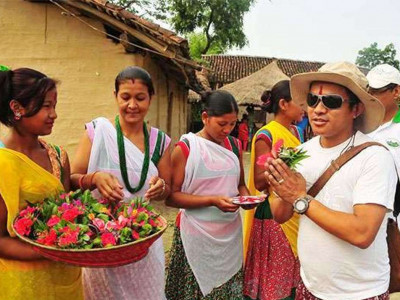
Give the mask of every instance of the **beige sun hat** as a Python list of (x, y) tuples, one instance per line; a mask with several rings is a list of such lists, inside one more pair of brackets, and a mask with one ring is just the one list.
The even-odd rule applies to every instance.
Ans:
[(364, 133), (369, 133), (376, 129), (381, 123), (384, 117), (385, 109), (379, 100), (367, 93), (368, 82), (365, 76), (357, 67), (357, 66), (349, 62), (338, 62), (334, 63), (328, 63), (324, 65), (316, 72), (303, 73), (295, 75), (291, 79), (291, 91), (292, 99), (301, 106), (307, 106), (307, 96), (309, 92), (311, 83), (316, 81), (327, 82), (337, 84), (345, 87), (352, 91), (359, 99), (364, 104), (365, 108), (364, 112), (355, 121), (355, 128)]

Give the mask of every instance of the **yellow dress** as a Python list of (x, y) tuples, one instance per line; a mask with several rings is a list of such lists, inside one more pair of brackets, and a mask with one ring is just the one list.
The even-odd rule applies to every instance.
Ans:
[[(281, 138), (284, 142), (284, 147), (297, 147), (300, 143), (299, 139), (285, 127), (276, 121), (271, 121), (271, 122), (259, 129), (255, 135), (256, 137), (258, 133), (263, 130), (268, 130), (272, 136), (273, 145)], [(295, 213), (292, 218), (283, 224), (281, 226), (289, 242), (295, 257), (297, 257), (297, 242), (298, 226), (299, 216)], [(251, 210), (246, 210), (244, 216), (243, 232), (244, 236), (243, 240), (244, 244), (244, 257), (246, 258), (248, 247), (255, 212), (256, 208)], [(251, 149), (251, 159), (249, 175), (248, 186), (251, 195), (256, 195), (261, 193), (256, 188), (254, 182), (254, 166), (256, 158), (255, 157), (255, 138), (253, 138)], [(273, 201), (274, 195), (270, 192), (269, 201)]]
[[(0, 299), (14, 300), (25, 299), (56, 300), (79, 300), (83, 299), (83, 293), (80, 268), (48, 260), (32, 261), (20, 261), (0, 258)], [(0, 193), (4, 201), (7, 208), (7, 229), (10, 236), (15, 237), (12, 227), (12, 222), (20, 210), (26, 207), (26, 201), (33, 203), (40, 202), (45, 198), (58, 193), (63, 190), (63, 186), (58, 178), (51, 174), (24, 155), (18, 152), (4, 148), (0, 148)], [(55, 164), (54, 156), (49, 156), (53, 166), (53, 171), (58, 170)], [(52, 150), (54, 155), (55, 150), (47, 146), (48, 151)]]

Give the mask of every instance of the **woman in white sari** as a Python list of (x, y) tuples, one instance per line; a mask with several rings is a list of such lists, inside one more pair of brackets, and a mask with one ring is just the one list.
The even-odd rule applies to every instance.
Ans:
[[(169, 195), (171, 170), (170, 165), (169, 137), (161, 131), (153, 127), (148, 128), (144, 120), (149, 108), (154, 91), (150, 75), (143, 69), (136, 67), (128, 67), (119, 73), (115, 82), (115, 95), (119, 113), (113, 121), (101, 117), (94, 120), (86, 125), (86, 131), (79, 145), (72, 166), (71, 183), (77, 188), (94, 190), (96, 195), (115, 201), (127, 201), (135, 196), (143, 197), (148, 200), (163, 200)], [(85, 299), (105, 299), (154, 300), (165, 299), (164, 286), (164, 275), (165, 265), (162, 239), (158, 239), (150, 248), (148, 255), (143, 259), (135, 263), (115, 268), (85, 269), (83, 273), (85, 293)]]
[(196, 134), (190, 133), (182, 136), (172, 155), (172, 164), (174, 171), (172, 179), (172, 194), (166, 204), (181, 208), (177, 220), (166, 286), (167, 299), (174, 300), (183, 300), (210, 299), (227, 300), (242, 299), (242, 266), (243, 262), (242, 253), (242, 224), (237, 205), (232, 204), (232, 197), (239, 195), (248, 195), (248, 190), (244, 182), (241, 148), (238, 140), (229, 136), (236, 123), (238, 110), (234, 97), (230, 93), (219, 91), (213, 91), (202, 96), (205, 108), (202, 114), (204, 128)]

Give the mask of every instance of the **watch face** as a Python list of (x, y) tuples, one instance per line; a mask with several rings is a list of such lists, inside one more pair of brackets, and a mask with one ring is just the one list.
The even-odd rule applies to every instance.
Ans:
[(297, 201), (296, 204), (296, 208), (298, 211), (302, 211), (306, 209), (307, 205), (306, 206), (306, 201), (304, 200), (299, 200), (301, 201)]

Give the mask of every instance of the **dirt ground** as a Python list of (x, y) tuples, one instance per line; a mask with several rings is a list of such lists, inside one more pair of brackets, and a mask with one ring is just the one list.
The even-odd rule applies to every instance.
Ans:
[[(152, 204), (157, 211), (161, 213), (161, 215), (165, 217), (168, 222), (168, 227), (166, 231), (163, 235), (163, 240), (166, 257), (167, 261), (168, 261), (170, 249), (172, 244), (173, 235), (175, 219), (179, 209), (166, 206), (163, 202), (153, 202)], [(245, 172), (245, 177), (247, 178), (249, 168), (250, 160), (250, 152), (245, 152), (243, 156), (243, 160)]]

